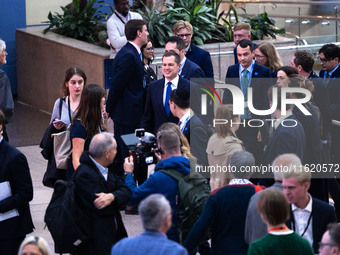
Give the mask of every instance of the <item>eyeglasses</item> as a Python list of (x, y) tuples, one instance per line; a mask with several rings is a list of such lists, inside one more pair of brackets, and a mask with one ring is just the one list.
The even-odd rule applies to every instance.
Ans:
[(334, 59), (328, 58), (330, 59), (321, 58), (319, 57), (320, 62), (323, 63), (333, 60)]
[(257, 58), (261, 58), (259, 59), (264, 58), (267, 56), (263, 56), (255, 54), (256, 55), (253, 57)]
[(175, 35), (182, 38), (186, 37), (187, 38), (192, 36), (192, 34), (177, 34)]
[(146, 50), (151, 51), (155, 50), (154, 49), (154, 47), (148, 47), (150, 48), (146, 48)]
[(319, 248), (321, 249), (325, 246), (337, 246), (332, 243), (325, 243), (319, 242)]

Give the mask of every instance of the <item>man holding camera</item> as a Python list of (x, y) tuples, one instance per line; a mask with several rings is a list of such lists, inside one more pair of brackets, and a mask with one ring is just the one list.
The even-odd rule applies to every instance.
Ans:
[[(190, 163), (189, 159), (181, 155), (181, 144), (179, 136), (174, 131), (160, 131), (157, 136), (157, 150), (156, 155), (161, 161), (156, 165), (154, 174), (153, 174), (141, 185), (137, 187), (133, 177), (134, 164), (132, 156), (125, 158), (124, 166), (125, 174), (125, 182), (132, 192), (132, 198), (131, 203), (138, 205), (141, 200), (152, 194), (158, 193), (164, 195), (170, 203), (172, 210), (172, 214), (173, 224), (176, 220), (175, 214), (176, 210), (176, 197), (178, 193), (178, 182), (168, 175), (159, 171), (163, 169), (173, 169), (184, 175), (190, 174)], [(170, 240), (179, 241), (179, 238), (176, 230), (173, 226), (168, 230), (167, 235)]]

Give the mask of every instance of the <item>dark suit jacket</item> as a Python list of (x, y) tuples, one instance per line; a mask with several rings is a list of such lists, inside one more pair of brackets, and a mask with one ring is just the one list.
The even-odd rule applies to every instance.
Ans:
[[(292, 125), (295, 123), (288, 123), (288, 119), (291, 119), (297, 121), (297, 126), (293, 127), (285, 127), (280, 124), (273, 133), (266, 148), (265, 149), (262, 162), (264, 166), (272, 165), (273, 160), (278, 156), (282, 154), (289, 153), (293, 153), (297, 155), (303, 163), (303, 159), (305, 147), (305, 136), (303, 128), (301, 124), (294, 115), (291, 115), (286, 118), (287, 122), (285, 125)], [(260, 184), (262, 185), (269, 186), (274, 183), (274, 179), (261, 179)], [(267, 177), (273, 177), (268, 175)]]
[(134, 127), (139, 127), (140, 122), (143, 111), (143, 85), (144, 69), (139, 55), (136, 49), (129, 41), (117, 54), (113, 62), (112, 78), (112, 82), (106, 105), (106, 110), (114, 122)]
[[(254, 65), (251, 81), (249, 86), (253, 88), (253, 102), (255, 109), (262, 110), (269, 109), (268, 89), (272, 84), (271, 76), (269, 68), (263, 66), (256, 63)], [(239, 72), (239, 64), (229, 66), (226, 76), (226, 81), (225, 79), (226, 84), (231, 84), (236, 86), (241, 89), (240, 85)], [(223, 104), (232, 104), (233, 100), (232, 95), (230, 91), (226, 89), (223, 96)], [(253, 114), (252, 115), (253, 118), (258, 118), (260, 117)]]
[(212, 63), (211, 59), (210, 54), (209, 52), (202, 49), (192, 43), (191, 43), (189, 51), (186, 54), (187, 59), (188, 59), (198, 65), (203, 71), (206, 78), (214, 78), (213, 66)]
[(29, 205), (29, 201), (33, 200), (33, 187), (28, 164), (25, 155), (10, 145), (3, 139), (0, 145), (0, 183), (5, 182), (9, 182), (12, 192), (12, 196), (9, 197), (0, 201), (0, 213), (4, 213), (13, 209), (17, 209), (19, 216), (0, 222), (0, 240), (10, 239), (23, 237), (27, 234), (33, 231), (34, 226), (32, 220)]
[[(165, 77), (161, 79), (150, 83), (148, 90), (147, 95), (145, 106), (145, 110), (142, 118), (140, 126), (149, 132), (156, 134), (158, 129), (163, 123), (168, 122), (178, 123), (178, 118), (173, 116), (171, 112), (167, 117), (163, 103), (163, 94), (165, 81)], [(178, 86), (190, 90), (190, 82), (185, 79), (179, 78)]]
[[(131, 191), (125, 184), (123, 180), (115, 176), (110, 171), (108, 174), (108, 180), (106, 181), (92, 160), (88, 157), (88, 152), (84, 152), (81, 157), (80, 162), (81, 163), (77, 170), (77, 174), (75, 175), (76, 195), (76, 200), (79, 204), (88, 214), (92, 222), (92, 237), (87, 242), (80, 246), (75, 254), (94, 254), (102, 255), (110, 254), (111, 247), (114, 243), (127, 236), (125, 228), (121, 218), (120, 211), (131, 198)], [(107, 193), (113, 193), (115, 199), (111, 204), (102, 209), (95, 208), (94, 201), (97, 198), (95, 194), (100, 192)]]
[[(334, 209), (335, 208), (330, 205), (313, 197), (312, 200), (312, 221), (313, 243), (313, 247), (315, 254), (316, 252), (317, 255), (319, 246), (318, 244), (321, 240), (324, 233), (327, 229), (327, 225), (330, 223), (336, 223), (336, 217)], [(291, 230), (292, 228), (292, 212), (291, 210), (291, 215), (289, 220), (287, 221), (287, 225)]]
[(206, 151), (208, 139), (208, 135), (203, 123), (202, 122), (198, 117), (194, 114), (189, 120), (186, 124), (183, 131), (184, 136), (186, 137), (190, 145), (192, 155), (196, 157), (197, 159), (197, 163), (201, 165), (206, 166), (208, 165), (207, 155)]
[(180, 77), (186, 79), (190, 81), (191, 78), (205, 78), (204, 73), (200, 67), (196, 64), (188, 59), (186, 59), (186, 60), (183, 67)]
[(331, 126), (330, 105), (330, 101), (327, 89), (327, 87), (323, 80), (317, 75), (313, 72), (312, 72), (310, 76), (308, 78), (313, 82), (314, 88), (311, 101), (315, 103), (318, 108), (319, 108), (322, 119), (322, 134), (323, 134), (322, 138), (325, 139), (327, 138), (327, 134), (329, 134)]
[[(330, 106), (331, 118), (333, 119), (340, 120), (340, 88), (339, 84), (340, 72), (340, 66), (330, 77), (327, 86), (330, 102)], [(324, 70), (321, 70), (319, 75), (322, 79), (324, 76)]]

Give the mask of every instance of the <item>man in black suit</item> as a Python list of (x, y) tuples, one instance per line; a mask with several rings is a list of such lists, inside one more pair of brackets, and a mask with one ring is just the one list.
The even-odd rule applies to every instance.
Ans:
[(144, 112), (141, 123), (141, 127), (147, 131), (156, 134), (158, 129), (163, 123), (168, 122), (178, 123), (178, 118), (173, 115), (170, 110), (169, 102), (170, 94), (172, 90), (180, 87), (190, 91), (190, 83), (189, 81), (178, 76), (178, 72), (181, 66), (180, 61), (179, 55), (174, 52), (170, 51), (165, 53), (162, 58), (162, 66), (163, 78), (159, 80), (150, 83), (150, 85), (148, 89)]
[(328, 224), (336, 222), (334, 207), (326, 203), (311, 196), (308, 192), (309, 186), (310, 188), (311, 173), (309, 169), (303, 166), (296, 168), (286, 168), (283, 174), (282, 185), (284, 194), (291, 205), (291, 209), (290, 218), (287, 223), (288, 227), (304, 238), (307, 239), (313, 248), (316, 254), (318, 251), (318, 244), (321, 240), (323, 234), (326, 230)]
[[(278, 95), (277, 106), (275, 110), (271, 115), (277, 120), (274, 122), (272, 122), (272, 127), (273, 133), (270, 138), (268, 143), (265, 147), (262, 162), (262, 166), (267, 166), (272, 165), (275, 158), (282, 154), (293, 153), (297, 155), (303, 163), (305, 147), (305, 135), (304, 130), (300, 122), (296, 118), (292, 112), (288, 107), (285, 114), (282, 113), (283, 109), (281, 109), (281, 87), (275, 87), (270, 88), (269, 94), (269, 98), (272, 98), (273, 90), (275, 88), (278, 90)], [(268, 172), (268, 173), (262, 176), (260, 180), (260, 184), (268, 187), (272, 185), (274, 181), (272, 173)]]
[[(29, 168), (26, 157), (19, 151), (7, 143), (2, 136), (2, 132), (5, 122), (5, 117), (2, 111), (0, 109), (0, 184), (1, 188), (0, 209), (0, 236), (0, 253), (8, 255), (17, 255), (20, 244), (24, 239), (27, 234), (32, 232), (34, 228), (29, 207), (29, 201), (31, 201), (33, 197), (33, 187)], [(3, 213), (7, 213), (7, 216)]]
[[(335, 120), (340, 120), (340, 88), (339, 84), (340, 72), (339, 64), (340, 56), (340, 48), (333, 44), (326, 44), (320, 48), (319, 53), (322, 69), (319, 76), (323, 79), (327, 86), (330, 102), (330, 110), (331, 118)], [(331, 163), (340, 163), (340, 127), (338, 126), (332, 125), (331, 130)]]
[[(251, 41), (243, 38), (237, 45), (237, 55), (240, 63), (228, 67), (225, 83), (236, 86), (242, 90), (245, 100), (245, 114), (241, 116), (242, 120), (247, 124), (244, 127), (242, 124), (237, 132), (237, 136), (242, 140), (246, 150), (253, 154), (257, 162), (259, 162), (261, 147), (257, 140), (258, 128), (248, 126), (247, 123), (252, 119), (259, 119), (264, 118), (249, 112), (247, 105), (248, 101), (247, 90), (250, 87), (253, 91), (253, 97), (252, 95), (254, 109), (263, 110), (269, 109), (268, 89), (271, 84), (271, 76), (269, 68), (263, 66), (256, 63), (253, 59), (253, 45)], [(233, 98), (230, 90), (225, 90), (223, 97), (223, 104), (233, 104)]]
[(180, 20), (173, 26), (173, 35), (182, 38), (185, 43), (186, 49), (186, 51), (185, 56), (191, 61), (198, 65), (203, 71), (206, 78), (214, 78), (213, 68), (211, 59), (210, 54), (209, 52), (202, 49), (197, 46), (192, 42), (193, 32), (193, 27), (188, 21)]
[(143, 85), (144, 71), (141, 59), (141, 52), (140, 47), (147, 43), (148, 32), (144, 20), (131, 20), (126, 23), (125, 32), (128, 42), (117, 54), (115, 59), (114, 59), (112, 71), (112, 82), (107, 101), (106, 110), (114, 122), (114, 132), (118, 147), (115, 169), (122, 174), (123, 172), (123, 163), (124, 159), (127, 155), (127, 150), (125, 145), (121, 138), (121, 135), (132, 133), (139, 127), (142, 115), (143, 104)]
[(190, 149), (193, 156), (197, 157), (197, 163), (206, 167), (208, 164), (206, 149), (208, 140), (208, 135), (203, 123), (195, 114), (190, 108), (189, 91), (181, 88), (172, 90), (170, 95), (170, 99), (169, 101), (170, 105), (170, 109), (173, 115), (179, 118), (178, 124), (182, 132), (187, 139), (190, 145)]
[(298, 73), (302, 76), (313, 81), (314, 89), (312, 93), (312, 100), (320, 110), (322, 126), (321, 127), (322, 132), (321, 133), (321, 139), (323, 144), (327, 144), (327, 139), (330, 134), (331, 123), (330, 110), (329, 96), (328, 94), (326, 85), (322, 79), (313, 71), (314, 59), (313, 55), (310, 52), (304, 50), (296, 51), (293, 56), (291, 60), (291, 66), (297, 69)]
[(108, 170), (108, 166), (112, 163), (117, 151), (115, 141), (111, 133), (103, 132), (94, 136), (91, 141), (89, 148), (89, 152), (84, 152), (81, 157), (79, 166), (74, 180), (76, 188), (76, 201), (80, 207), (84, 209), (90, 218), (92, 226), (92, 235), (90, 239), (83, 244), (81, 244), (74, 254), (84, 255), (82, 254), (94, 255), (101, 254), (109, 255), (112, 246), (122, 238), (127, 237), (127, 233), (121, 217), (120, 211), (131, 198), (131, 190), (125, 184), (124, 180), (115, 176), (112, 172)]
[(205, 77), (204, 73), (200, 67), (196, 64), (188, 59), (185, 55), (185, 50), (186, 48), (185, 43), (181, 38), (176, 36), (169, 37), (166, 42), (165, 51), (166, 52), (172, 51), (176, 53), (180, 56), (180, 62), (181, 66), (179, 71), (178, 73), (182, 79), (183, 78), (189, 80), (192, 78), (203, 78)]

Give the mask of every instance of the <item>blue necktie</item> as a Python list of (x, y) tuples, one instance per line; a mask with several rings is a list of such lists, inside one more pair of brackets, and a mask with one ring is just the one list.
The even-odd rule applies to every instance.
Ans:
[(169, 116), (170, 112), (169, 100), (171, 91), (172, 91), (172, 86), (171, 88), (172, 83), (170, 82), (168, 82), (167, 85), (166, 96), (165, 101), (165, 105), (164, 105), (167, 116)]
[(143, 63), (143, 56), (141, 51), (140, 53), (140, 58)]

